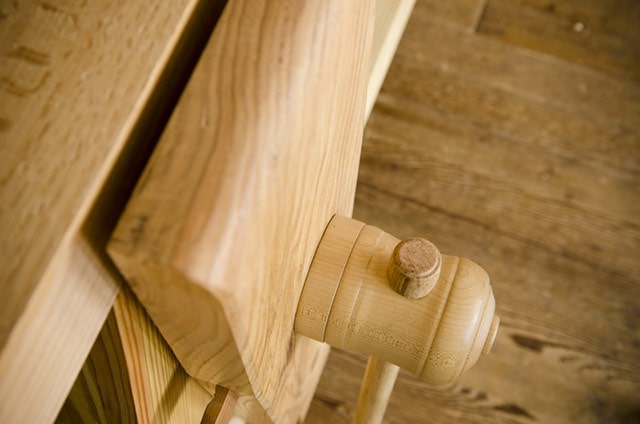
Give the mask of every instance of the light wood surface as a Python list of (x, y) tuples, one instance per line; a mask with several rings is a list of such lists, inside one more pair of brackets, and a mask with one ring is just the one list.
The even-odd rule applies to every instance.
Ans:
[(366, 119), (370, 116), (374, 104), (403, 33), (414, 6), (416, 0), (375, 0), (375, 28), (373, 38), (370, 75), (368, 83), (366, 107)]
[(84, 362), (106, 318), (118, 288), (119, 281), (109, 274), (113, 272), (96, 259), (95, 252), (84, 240), (77, 240), (56, 262), (56, 266), (47, 272), (37, 290), (33, 292), (26, 308), (12, 330), (12, 334), (3, 348), (0, 360), (0, 422), (50, 422), (56, 417)]
[(138, 422), (132, 393), (132, 388), (127, 369), (118, 328), (114, 314), (110, 313), (62, 408), (55, 421), (60, 424), (65, 423), (73, 424), (86, 423), (104, 424), (115, 423), (133, 423)]
[(325, 231), (307, 276), (296, 314), (295, 332), (325, 342), (332, 346), (368, 355), (394, 364), (432, 384), (449, 384), (475, 364), (483, 351), (490, 352), (499, 320), (494, 316), (495, 301), (487, 273), (471, 260), (442, 254), (440, 278), (430, 294), (421, 298), (411, 298), (396, 293), (388, 281), (387, 270), (395, 248), (400, 240), (376, 227), (341, 216), (335, 216)]
[(374, 357), (369, 357), (358, 399), (353, 424), (378, 424), (382, 422), (384, 417), (385, 411), (399, 372), (400, 368), (393, 364), (386, 362)]
[(253, 392), (275, 422), (299, 421), (305, 414), (324, 363), (327, 347), (292, 334), (293, 320), (304, 276), (326, 224), (334, 213), (351, 213), (362, 130), (373, 26), (373, 2), (295, 1), (282, 4), (230, 1), (114, 233), (109, 251), (188, 373), (206, 384), (222, 384), (241, 395)]
[(216, 391), (216, 386), (205, 389), (187, 375), (162, 337), (128, 287), (123, 287), (114, 305), (114, 310), (121, 341), (134, 400), (137, 423), (193, 423), (200, 422), (207, 407)]
[[(474, 32), (474, 16), (481, 16), (483, 1), (418, 1), (366, 131), (354, 214), (357, 219), (379, 226), (399, 237), (421, 235), (435, 243), (443, 253), (452, 252), (475, 259), (491, 276), (502, 326), (492, 352), (452, 386), (436, 389), (401, 371), (384, 418), (390, 423), (623, 423), (640, 421), (640, 347), (638, 343), (640, 284), (639, 278), (640, 154), (640, 88), (616, 67), (593, 63), (596, 58), (614, 55), (616, 50), (599, 47), (590, 40), (614, 36), (625, 53), (637, 47), (638, 21), (629, 10), (638, 7), (638, 1), (550, 1), (533, 15), (529, 6), (538, 2), (500, 2), (510, 8), (510, 18), (492, 24), (524, 30), (521, 19), (537, 28), (531, 35), (538, 39), (525, 45), (508, 32)], [(333, 349), (306, 422), (313, 423), (349, 423), (353, 416), (366, 359)], [(579, 58), (547, 52), (561, 41), (580, 53)], [(586, 29), (578, 34), (571, 28), (577, 19), (585, 23)], [(640, 63), (624, 53), (617, 60), (627, 61), (639, 70)], [(576, 6), (567, 14), (566, 5)]]
[[(212, 401), (212, 395), (187, 375), (178, 362), (141, 306), (127, 287), (123, 286), (114, 306), (79, 375), (56, 421), (62, 423), (177, 423), (199, 422), (207, 413), (214, 414), (208, 407)], [(226, 391), (216, 388), (212, 391), (220, 398), (226, 398)]]
[[(0, 48), (3, 58), (0, 62), (0, 293), (0, 422), (50, 422), (55, 418), (107, 316), (121, 282), (104, 253), (104, 243), (148, 149), (149, 124), (157, 126), (157, 112), (171, 105), (170, 94), (184, 77), (184, 63), (192, 62), (191, 51), (196, 35), (212, 26), (215, 3), (183, 0), (163, 2), (153, 9), (142, 4), (121, 1), (79, 2), (57, 1), (40, 2), (26, 0), (1, 4)], [(190, 22), (210, 22), (193, 31)]]
[[(181, 368), (176, 367), (175, 360), (154, 326), (129, 291), (125, 290), (119, 297), (115, 306), (118, 316), (119, 329), (126, 342), (126, 363), (114, 361), (113, 356), (104, 352), (118, 352), (121, 341), (118, 336), (113, 334), (115, 318), (109, 319), (84, 366), (58, 419), (64, 422), (110, 422), (114, 421), (129, 422), (190, 422), (196, 420), (206, 401), (210, 396), (186, 376)], [(132, 386), (136, 403), (112, 402), (110, 396), (122, 397), (129, 390), (125, 386), (123, 390), (107, 385), (109, 381), (119, 382), (118, 376), (127, 377), (127, 367), (134, 378)], [(245, 395), (242, 406), (249, 411), (246, 415), (253, 417), (255, 422), (267, 420), (259, 406)], [(385, 20), (376, 19), (374, 41), (383, 42), (385, 36), (380, 31), (388, 31), (394, 28), (378, 25)], [(379, 75), (381, 63), (379, 59), (371, 72)], [(205, 414), (216, 408), (214, 399), (207, 407)], [(367, 95), (375, 97), (377, 93), (370, 90)], [(100, 390), (93, 390), (98, 383)], [(123, 414), (129, 414), (125, 420)]]
[[(62, 2), (44, 3), (24, 1), (11, 6), (3, 5), (0, 45), (4, 58), (1, 65), (2, 86), (0, 108), (2, 147), (1, 226), (3, 255), (1, 288), (4, 301), (0, 317), (0, 345), (4, 346), (49, 264), (56, 261), (55, 251), (66, 248), (84, 220), (140, 112), (172, 50), (195, 1), (167, 2), (150, 13), (147, 7), (128, 3), (106, 2), (89, 4)], [(134, 67), (130, 67), (130, 57), (140, 58)]]
[(237, 400), (237, 396), (232, 392), (225, 388), (217, 386), (215, 396), (207, 406), (201, 421), (200, 424), (225, 424), (229, 423), (233, 415)]

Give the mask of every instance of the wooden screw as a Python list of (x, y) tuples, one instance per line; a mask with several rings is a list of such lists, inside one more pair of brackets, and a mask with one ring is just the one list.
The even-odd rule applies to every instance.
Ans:
[(436, 246), (427, 240), (420, 238), (409, 238), (398, 243), (391, 256), (387, 271), (387, 275), (391, 286), (398, 293), (406, 297), (415, 299), (423, 297), (432, 291), (438, 280), (442, 264), (442, 258), (440, 253)]

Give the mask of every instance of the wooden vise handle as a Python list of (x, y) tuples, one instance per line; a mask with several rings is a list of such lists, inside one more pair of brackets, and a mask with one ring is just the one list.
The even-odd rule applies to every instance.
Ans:
[(361, 394), (356, 421), (371, 423), (381, 420), (398, 371), (398, 366), (433, 384), (448, 384), (476, 363), (482, 353), (487, 354), (490, 350), (499, 327), (499, 319), (495, 314), (495, 301), (487, 273), (471, 260), (440, 254), (437, 248), (424, 239), (410, 239), (402, 241), (379, 229), (349, 218), (337, 216), (330, 222), (319, 245), (307, 276), (296, 314), (295, 332), (340, 348), (365, 354), (377, 359), (370, 360)]

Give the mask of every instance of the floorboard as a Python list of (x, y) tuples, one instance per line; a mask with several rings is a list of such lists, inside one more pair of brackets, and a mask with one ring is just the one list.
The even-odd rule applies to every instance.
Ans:
[(510, 43), (528, 48), (584, 65), (603, 72), (640, 82), (640, 68), (638, 64), (640, 56), (640, 3), (634, 0), (489, 0), (482, 16), (478, 31)]

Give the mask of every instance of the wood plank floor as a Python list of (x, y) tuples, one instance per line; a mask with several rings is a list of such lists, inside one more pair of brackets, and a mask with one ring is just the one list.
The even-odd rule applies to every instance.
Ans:
[[(640, 2), (633, 0), (419, 0), (366, 130), (354, 216), (401, 237), (419, 235), (431, 239), (446, 253), (470, 257), (485, 267), (492, 277), (502, 327), (492, 353), (451, 387), (433, 388), (404, 373), (397, 382), (386, 417), (387, 423), (640, 423)], [(347, 423), (352, 418), (366, 358), (333, 349), (307, 420), (311, 423)]]

